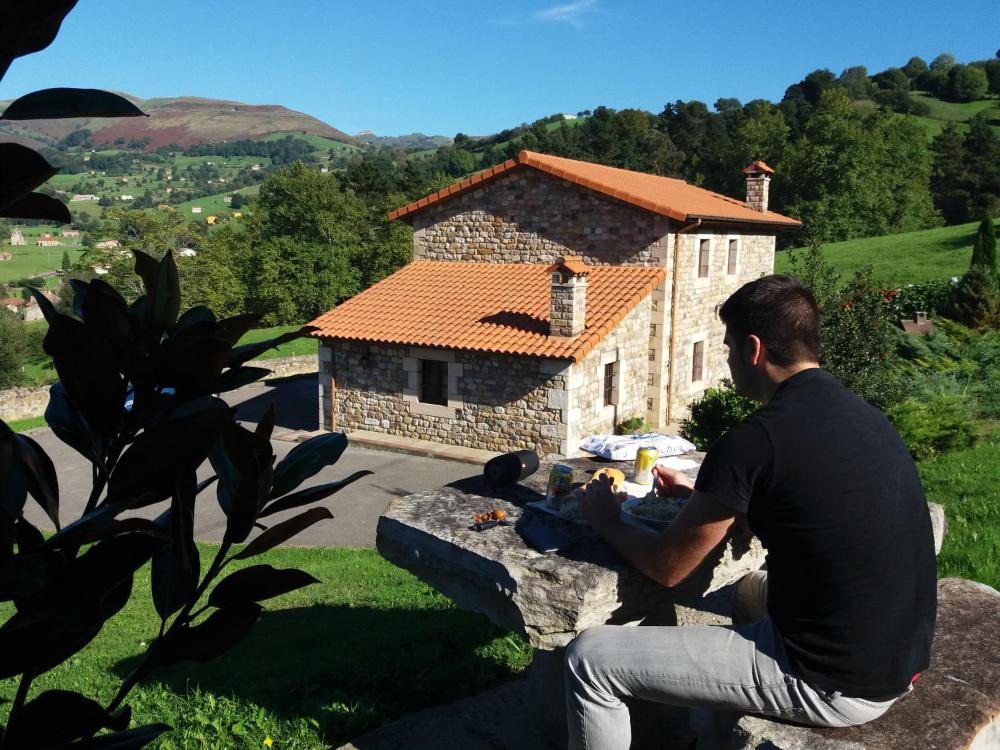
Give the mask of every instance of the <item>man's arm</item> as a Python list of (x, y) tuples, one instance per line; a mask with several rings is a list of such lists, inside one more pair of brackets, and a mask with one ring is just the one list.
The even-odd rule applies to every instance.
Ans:
[(713, 549), (724, 540), (740, 514), (723, 504), (711, 495), (694, 491), (680, 513), (666, 529), (659, 533), (632, 525), (621, 519), (619, 505), (610, 492), (610, 483), (598, 480), (590, 486), (581, 504), (582, 514), (610, 545), (626, 558), (639, 571), (667, 587), (676, 586), (692, 574)]

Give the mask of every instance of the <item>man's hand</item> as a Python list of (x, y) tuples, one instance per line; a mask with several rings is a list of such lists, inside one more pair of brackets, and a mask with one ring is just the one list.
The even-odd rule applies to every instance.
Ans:
[(689, 498), (695, 488), (690, 479), (684, 474), (677, 470), (657, 465), (653, 469), (654, 486), (659, 497)]
[(586, 487), (584, 495), (579, 502), (579, 507), (581, 515), (592, 527), (599, 530), (620, 520), (620, 503), (612, 492), (612, 485), (611, 478), (605, 475), (592, 480)]

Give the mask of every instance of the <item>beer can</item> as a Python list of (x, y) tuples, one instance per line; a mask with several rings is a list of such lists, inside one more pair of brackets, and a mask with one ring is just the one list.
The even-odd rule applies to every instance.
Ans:
[(565, 464), (555, 464), (552, 468), (549, 475), (545, 501), (548, 506), (555, 509), (560, 509), (572, 492), (572, 488), (574, 473), (572, 467)]
[(634, 483), (642, 485), (653, 485), (653, 477), (652, 470), (659, 455), (658, 450), (653, 446), (640, 446), (637, 451), (634, 464), (633, 479)]

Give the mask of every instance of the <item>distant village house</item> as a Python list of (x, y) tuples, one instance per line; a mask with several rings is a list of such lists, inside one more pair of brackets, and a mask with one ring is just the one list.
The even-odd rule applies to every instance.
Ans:
[(319, 343), (321, 428), (333, 430), (366, 430), (498, 451), (531, 448), (541, 453), (574, 455), (586, 435), (612, 433), (617, 422), (638, 416), (663, 429), (685, 417), (690, 403), (728, 374), (717, 307), (741, 285), (773, 270), (776, 231), (801, 227), (800, 222), (767, 209), (771, 167), (758, 161), (745, 168), (746, 200), (733, 199), (669, 178), (523, 151), (517, 157), (387, 214), (413, 225), (413, 262), (313, 321)]
[(27, 243), (22, 232), (18, 229), (14, 229), (11, 233), (10, 238), (10, 242), (11, 246), (26, 246)]
[(118, 249), (121, 245), (120, 241), (114, 239), (101, 241), (95, 244), (95, 248), (100, 249)]
[(45, 247), (52, 247), (60, 245), (59, 239), (47, 233), (40, 236), (36, 242), (36, 246)]
[(70, 202), (91, 201), (96, 201), (100, 200), (100, 196), (93, 194), (75, 194), (70, 198)]
[(81, 234), (79, 230), (75, 230), (69, 229), (71, 230), (62, 230), (60, 233), (62, 237), (71, 238), (79, 238)]

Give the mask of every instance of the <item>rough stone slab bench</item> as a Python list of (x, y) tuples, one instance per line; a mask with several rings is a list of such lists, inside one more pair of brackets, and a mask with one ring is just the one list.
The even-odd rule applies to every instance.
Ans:
[(737, 729), (747, 750), (930, 750), (997, 750), (1000, 746), (1000, 592), (980, 583), (949, 577), (938, 582), (938, 612), (930, 669), (919, 678), (913, 691), (877, 720), (861, 726), (842, 729), (812, 729), (781, 724), (758, 718), (743, 717)]

